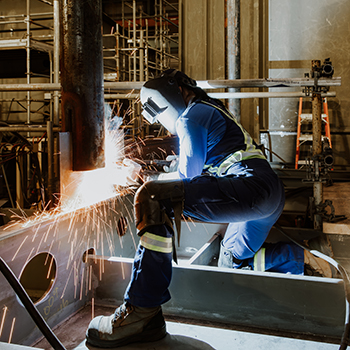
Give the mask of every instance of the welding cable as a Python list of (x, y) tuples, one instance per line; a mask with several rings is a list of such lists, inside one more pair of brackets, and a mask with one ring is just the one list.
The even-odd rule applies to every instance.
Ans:
[(0, 256), (0, 270), (15, 292), (25, 307), (31, 317), (35, 323), (47, 340), (54, 350), (66, 350), (59, 340), (49, 327), (45, 321), (42, 316), (38, 311), (34, 304), (17, 278), (9, 267), (4, 260)]
[(344, 329), (340, 345), (339, 350), (343, 350), (347, 349), (348, 343), (350, 339), (350, 280), (345, 268), (332, 258), (316, 250), (311, 249), (306, 246), (295, 240), (286, 233), (279, 224), (275, 223), (274, 227), (290, 240), (297, 245), (303, 249), (308, 251), (315, 256), (325, 260), (335, 268), (340, 274), (343, 280), (344, 289), (345, 295), (345, 320)]

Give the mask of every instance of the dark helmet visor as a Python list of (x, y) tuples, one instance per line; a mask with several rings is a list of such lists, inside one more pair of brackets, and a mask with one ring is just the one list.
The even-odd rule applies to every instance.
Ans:
[(147, 101), (143, 103), (143, 110), (142, 115), (152, 124), (156, 122), (157, 120), (158, 115), (165, 111), (168, 107), (162, 107), (164, 108), (159, 107), (155, 101), (153, 101), (151, 97), (148, 97)]

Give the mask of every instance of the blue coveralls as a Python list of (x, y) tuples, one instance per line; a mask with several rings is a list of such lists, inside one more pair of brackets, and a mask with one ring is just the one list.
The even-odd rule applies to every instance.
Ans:
[[(180, 144), (179, 167), (178, 172), (184, 183), (185, 198), (184, 203), (184, 214), (196, 220), (207, 222), (229, 223), (222, 243), (225, 248), (230, 250), (234, 258), (255, 269), (258, 263), (260, 271), (263, 264), (265, 271), (302, 274), (304, 270), (304, 251), (293, 243), (278, 243), (262, 248), (270, 230), (281, 214), (284, 206), (284, 189), (282, 183), (250, 136), (225, 108), (214, 100), (204, 101), (198, 100), (188, 106), (186, 110), (177, 120), (176, 129)], [(135, 256), (131, 280), (125, 294), (125, 300), (136, 306), (149, 307), (161, 305), (170, 299), (169, 287), (172, 271), (172, 253), (157, 251), (142, 243), (142, 237)], [(146, 233), (157, 239), (170, 241), (173, 233), (167, 225), (151, 226)], [(164, 207), (170, 215), (169, 203), (163, 202)], [(238, 261), (231, 267), (238, 268), (243, 265)]]

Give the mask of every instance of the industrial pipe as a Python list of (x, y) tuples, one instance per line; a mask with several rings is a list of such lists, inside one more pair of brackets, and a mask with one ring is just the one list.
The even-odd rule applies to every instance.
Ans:
[[(317, 90), (312, 92), (312, 156), (316, 159), (317, 156), (321, 155), (323, 150), (322, 139), (322, 99), (320, 93), (321, 92)], [(316, 208), (323, 203), (323, 184), (319, 176), (317, 176), (316, 180), (313, 184), (313, 188), (315, 204)], [(322, 231), (322, 217), (317, 209), (314, 217), (314, 228)], [(315, 75), (321, 66), (321, 62), (318, 60), (313, 60), (312, 63), (312, 71)], [(318, 171), (319, 161), (314, 161), (315, 169), (316, 174), (318, 175)], [(314, 87), (317, 89), (317, 86)]]
[[(27, 133), (34, 132), (47, 132), (47, 126), (8, 126), (4, 127), (0, 127), (0, 132), (29, 132)], [(54, 132), (60, 132), (62, 128), (58, 127), (53, 127), (52, 130)]]
[(72, 136), (72, 153), (73, 171), (79, 171), (92, 170), (104, 167), (104, 115), (103, 70), (102, 21), (102, 0), (62, 0), (60, 4), (60, 34), (61, 50), (60, 55), (62, 92), (61, 90), (62, 126), (64, 132), (70, 132)]
[[(313, 87), (315, 83), (314, 79), (306, 78), (296, 78), (278, 79), (272, 78), (270, 79), (258, 79), (216, 80), (198, 80), (197, 85), (204, 89), (236, 88), (254, 88), (263, 87), (268, 88), (309, 87)], [(36, 83), (34, 84), (0, 84), (0, 91), (53, 91), (61, 89), (61, 85), (52, 83)], [(131, 89), (139, 90), (145, 82), (140, 81), (138, 82), (105, 82), (104, 87), (105, 91), (114, 90), (133, 90)], [(341, 77), (334, 77), (332, 78), (322, 78), (318, 80), (318, 86), (323, 87), (341, 86)]]
[[(60, 24), (59, 19), (59, 0), (54, 0), (53, 4), (54, 10), (54, 42), (53, 67), (54, 83), (60, 85), (59, 83), (60, 79), (59, 74), (59, 54), (60, 50), (59, 31)], [(58, 127), (59, 123), (59, 95), (58, 91), (54, 91), (53, 98), (54, 98), (53, 119), (53, 125)]]
[[(227, 9), (227, 55), (228, 77), (230, 79), (240, 79), (240, 0), (229, 0), (226, 5)], [(240, 118), (241, 110), (240, 101), (234, 100), (234, 97), (231, 98), (228, 103), (229, 109), (233, 114), (239, 122)], [(238, 88), (230, 88), (229, 91), (231, 93), (236, 93), (241, 90)]]
[[(222, 92), (214, 93), (208, 92), (208, 95), (213, 98), (222, 99), (235, 99), (258, 98), (290, 98), (305, 97), (305, 94), (301, 92)], [(133, 93), (126, 94), (118, 93), (110, 93), (112, 94), (105, 93), (105, 99), (135, 99), (139, 97), (139, 94)], [(336, 92), (327, 92), (321, 94), (321, 97), (336, 97)]]

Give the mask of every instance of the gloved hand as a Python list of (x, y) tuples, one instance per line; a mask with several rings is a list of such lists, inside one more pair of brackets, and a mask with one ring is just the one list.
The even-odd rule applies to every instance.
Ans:
[(143, 182), (147, 182), (153, 180), (157, 180), (159, 177), (159, 172), (148, 170), (144, 170), (142, 173), (142, 178)]
[(166, 161), (170, 161), (170, 165), (168, 166), (164, 165), (163, 168), (165, 172), (170, 173), (168, 172), (173, 172), (177, 171), (178, 166), (178, 162), (179, 158), (178, 155), (170, 155), (166, 157)]
[(139, 175), (142, 168), (142, 166), (134, 161), (126, 157), (123, 161), (123, 166), (125, 167), (126, 175), (126, 184), (129, 186), (135, 185), (139, 186), (140, 184), (140, 175)]

